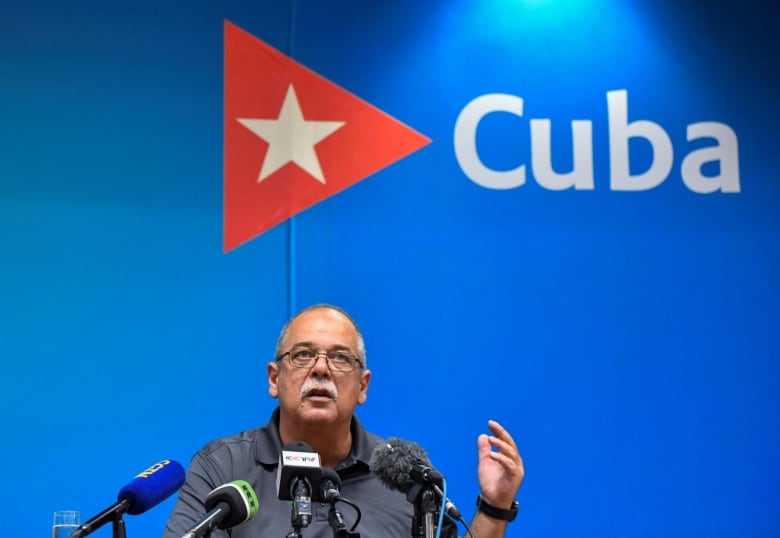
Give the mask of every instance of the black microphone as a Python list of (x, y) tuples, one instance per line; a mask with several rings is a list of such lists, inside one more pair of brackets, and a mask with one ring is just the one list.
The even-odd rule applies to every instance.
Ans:
[(312, 493), (318, 490), (321, 474), (320, 459), (318, 454), (305, 442), (297, 441), (285, 445), (282, 449), (279, 460), (279, 467), (277, 473), (277, 496), (279, 500), (293, 500), (296, 484), (303, 482), (310, 498)]
[(319, 501), (333, 503), (340, 499), (341, 479), (337, 472), (332, 468), (325, 466), (321, 466), (321, 477), (319, 490), (320, 494)]
[(69, 536), (73, 538), (82, 538), (111, 521), (118, 521), (124, 513), (135, 515), (140, 514), (155, 506), (176, 492), (183, 485), (185, 478), (185, 471), (181, 464), (172, 460), (162, 460), (139, 474), (132, 480), (120, 489), (117, 502), (80, 526)]
[(328, 516), (328, 521), (333, 531), (334, 538), (349, 538), (351, 534), (346, 525), (342, 515), (336, 508), (336, 502), (341, 499), (340, 493), (341, 485), (341, 479), (335, 470), (329, 467), (322, 466), (321, 471), (321, 478), (319, 491), (320, 497), (320, 502), (329, 502), (331, 505)]
[(281, 500), (292, 500), (291, 523), (297, 528), (309, 526), (312, 517), (311, 500), (319, 491), (321, 471), (319, 455), (306, 443), (297, 441), (285, 445), (280, 454), (277, 475), (277, 497)]
[[(386, 443), (378, 445), (374, 450), (369, 462), (369, 469), (389, 488), (407, 494), (416, 484), (425, 485), (430, 485), (440, 498), (445, 497), (442, 491), (444, 476), (433, 467), (425, 450), (416, 443), (397, 438), (389, 438)], [(450, 499), (445, 498), (445, 509), (448, 515), (456, 520), (462, 520), (462, 514)]]
[(257, 514), (259, 503), (255, 492), (249, 483), (243, 480), (235, 480), (218, 487), (211, 491), (205, 500), (204, 504), (207, 511), (182, 538), (200, 538), (217, 528), (222, 529), (232, 528), (251, 519)]

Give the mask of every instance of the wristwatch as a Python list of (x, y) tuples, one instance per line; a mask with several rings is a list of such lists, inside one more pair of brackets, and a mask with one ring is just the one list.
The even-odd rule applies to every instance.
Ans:
[(519, 503), (515, 500), (512, 502), (511, 507), (507, 510), (498, 508), (490, 504), (479, 493), (476, 503), (478, 511), (482, 512), (493, 518), (510, 522), (514, 521), (517, 515)]

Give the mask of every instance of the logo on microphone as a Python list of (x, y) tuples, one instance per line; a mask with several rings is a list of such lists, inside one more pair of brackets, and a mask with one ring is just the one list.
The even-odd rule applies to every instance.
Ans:
[(302, 453), (297, 453), (283, 452), (283, 458), (286, 463), (294, 464), (298, 464), (304, 466), (319, 467), (319, 457), (317, 454), (309, 455)]
[(138, 474), (135, 478), (146, 478), (158, 471), (162, 469), (167, 465), (171, 463), (170, 460), (163, 460), (153, 465), (147, 469)]
[(224, 74), (224, 209), (223, 251), (228, 251), (250, 240), (291, 217), (358, 182), (428, 144), (431, 140), (342, 88), (322, 77), (226, 20), (224, 30), (225, 61)]

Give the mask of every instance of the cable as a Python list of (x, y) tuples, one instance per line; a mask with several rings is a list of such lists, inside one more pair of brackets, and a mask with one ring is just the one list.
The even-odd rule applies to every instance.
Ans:
[(358, 506), (353, 502), (343, 497), (338, 497), (335, 502), (342, 502), (348, 505), (354, 509), (356, 513), (356, 520), (352, 526), (349, 532), (353, 532), (361, 520), (362, 514)]
[(449, 515), (450, 514), (445, 514), (447, 518), (455, 524), (457, 525), (458, 522), (462, 523), (465, 527), (469, 536), (471, 536), (471, 538), (476, 538), (472, 531), (472, 530), (468, 522), (462, 517), (457, 520)]

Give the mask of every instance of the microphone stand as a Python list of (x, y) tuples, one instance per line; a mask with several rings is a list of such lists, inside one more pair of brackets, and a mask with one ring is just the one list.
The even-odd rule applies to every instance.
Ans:
[(334, 538), (360, 538), (360, 534), (349, 530), (344, 522), (342, 514), (336, 509), (336, 501), (334, 500), (330, 502), (330, 507), (328, 517), (328, 521), (333, 531)]
[(302, 538), (302, 535), (300, 531), (302, 527), (298, 527), (294, 526), (292, 531), (287, 534), (285, 538)]
[(407, 494), (407, 500), (414, 505), (414, 514), (412, 520), (412, 528), (411, 536), (414, 538), (434, 538), (435, 534), (437, 517), (438, 512), (436, 499), (433, 488), (428, 482), (423, 485), (419, 484), (415, 484)]
[(126, 538), (126, 532), (125, 523), (122, 517), (122, 513), (117, 513), (114, 518), (113, 521), (112, 538)]
[(345, 524), (342, 516), (335, 506), (335, 502), (331, 502), (328, 517), (329, 524), (333, 530), (333, 534), (334, 538), (350, 538), (350, 533)]

